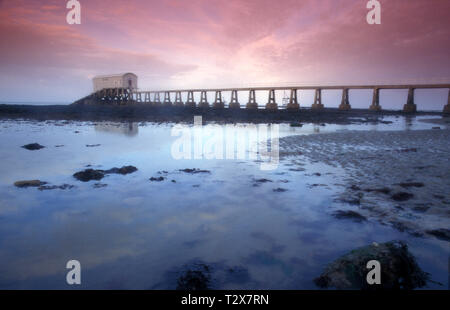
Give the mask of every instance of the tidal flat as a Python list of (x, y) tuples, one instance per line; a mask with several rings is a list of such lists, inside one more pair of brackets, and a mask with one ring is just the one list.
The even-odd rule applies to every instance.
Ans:
[[(399, 240), (408, 246), (408, 250), (431, 280), (422, 289), (448, 289), (450, 175), (449, 149), (450, 127), (447, 120), (436, 125), (437, 115), (431, 123), (422, 121), (429, 117), (384, 116), (381, 121), (316, 124), (304, 122), (298, 127), (286, 122), (279, 124), (279, 165), (273, 170), (261, 170), (260, 161), (248, 156), (244, 159), (174, 159), (170, 150), (176, 138), (171, 134), (175, 123), (54, 120), (46, 121), (3, 119), (0, 124), (0, 289), (66, 289), (66, 263), (70, 260), (81, 261), (83, 289), (320, 289), (315, 281), (330, 264), (354, 249)], [(214, 124), (204, 124), (205, 132)], [(38, 144), (30, 149), (22, 147)]]

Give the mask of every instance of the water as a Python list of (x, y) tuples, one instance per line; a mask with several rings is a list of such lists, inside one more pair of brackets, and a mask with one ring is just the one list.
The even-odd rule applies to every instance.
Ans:
[[(174, 160), (170, 149), (176, 138), (171, 136), (172, 124), (120, 124), (110, 123), (1, 121), (0, 129), (0, 289), (73, 289), (66, 282), (66, 263), (73, 259), (80, 261), (82, 268), (82, 289), (175, 289), (179, 274), (198, 263), (210, 266), (213, 287), (220, 289), (315, 289), (312, 280), (320, 274), (325, 265), (354, 248), (372, 243), (399, 239), (406, 240), (422, 268), (445, 286), (431, 284), (430, 288), (447, 288), (448, 254), (445, 242), (433, 239), (415, 238), (374, 222), (362, 224), (333, 218), (330, 213), (339, 206), (332, 197), (337, 192), (335, 176), (327, 175), (330, 171), (343, 174), (338, 169), (321, 164), (304, 163), (304, 171), (299, 171), (289, 162), (280, 162), (277, 169), (263, 171), (259, 162), (252, 159), (204, 160)], [(305, 124), (301, 129), (280, 124), (280, 136), (349, 130), (402, 130), (431, 129), (433, 125), (410, 119), (386, 117), (393, 124), (365, 125), (319, 125)], [(100, 181), (80, 182), (72, 177), (73, 173), (85, 169), (89, 165), (100, 170), (132, 164), (140, 170), (128, 175), (109, 175)], [(20, 189), (13, 186), (15, 180), (44, 180), (53, 185), (69, 184), (77, 186), (73, 189), (41, 191), (35, 188)], [(28, 151), (19, 146), (37, 142), (47, 147), (38, 151)], [(187, 168), (207, 169), (212, 173), (187, 174), (178, 170)], [(149, 177), (166, 176), (163, 182), (150, 182)], [(255, 179), (264, 178), (273, 182), (256, 183)], [(96, 189), (94, 183), (108, 184)], [(102, 144), (97, 147), (85, 147), (89, 144)], [(279, 187), (287, 191), (275, 192)]]

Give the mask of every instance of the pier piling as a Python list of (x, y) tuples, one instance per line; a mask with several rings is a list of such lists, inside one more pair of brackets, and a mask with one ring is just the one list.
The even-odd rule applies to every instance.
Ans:
[(207, 100), (207, 92), (205, 91), (201, 91), (201, 96), (200, 101), (198, 105), (198, 107), (203, 108), (208, 108), (209, 106), (209, 104)]
[(215, 100), (213, 104), (213, 108), (215, 108), (219, 109), (224, 108), (224, 103), (222, 99), (222, 96), (221, 91), (216, 91), (215, 96)]
[(348, 88), (344, 88), (342, 92), (342, 98), (341, 103), (339, 107), (339, 110), (343, 111), (347, 111), (351, 110), (351, 105), (350, 107), (349, 101)]
[(181, 95), (181, 93), (182, 92), (178, 91), (176, 93), (175, 104), (173, 105), (178, 106), (184, 106)]
[(300, 109), (300, 105), (298, 104), (297, 95), (297, 89), (291, 89), (289, 102), (286, 107), (286, 109), (293, 111), (298, 110)]
[(316, 110), (320, 110), (324, 108), (324, 106), (321, 101), (321, 89), (316, 89), (315, 92), (315, 96), (313, 106), (312, 104), (311, 109)]
[(246, 106), (247, 109), (258, 109), (258, 106), (256, 101), (255, 90), (250, 90), (249, 93), (249, 100)]
[(404, 106), (403, 108), (403, 112), (408, 113), (413, 113), (417, 111), (417, 107), (415, 103), (414, 102), (414, 88), (409, 88), (407, 102)]
[(194, 98), (193, 91), (189, 91), (187, 96), (187, 100), (185, 105), (186, 107), (195, 108), (196, 106), (196, 102), (195, 104)]
[(231, 95), (231, 100), (229, 106), (229, 108), (238, 109), (240, 108), (240, 103), (239, 105), (238, 99), (237, 90), (232, 90)]
[(269, 94), (268, 101), (266, 105), (266, 109), (269, 110), (277, 110), (278, 108), (278, 106), (275, 99), (275, 91), (276, 90), (272, 89), (270, 91), (269, 89)]
[(374, 88), (373, 95), (372, 103), (370, 107), (369, 106), (369, 110), (374, 111), (381, 111), (382, 109), (379, 103), (379, 90), (378, 88)]
[(447, 105), (444, 106), (444, 108), (443, 113), (448, 114), (450, 114), (450, 90), (449, 88), (448, 100)]

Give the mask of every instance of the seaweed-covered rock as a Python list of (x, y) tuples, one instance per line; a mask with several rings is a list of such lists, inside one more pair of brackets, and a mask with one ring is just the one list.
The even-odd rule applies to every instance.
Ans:
[[(324, 288), (333, 287), (339, 289), (413, 289), (422, 287), (426, 285), (429, 278), (429, 274), (421, 270), (414, 257), (409, 251), (406, 243), (399, 241), (393, 241), (380, 244), (374, 244), (356, 249), (329, 264), (321, 275), (314, 280), (317, 286)], [(367, 263), (372, 260), (378, 260), (381, 266), (381, 284), (368, 285), (366, 278), (370, 270), (366, 268)]]
[(28, 144), (21, 147), (24, 148), (28, 150), (39, 150), (43, 148), (45, 148), (45, 146), (43, 146), (37, 143), (30, 143), (32, 144)]
[(105, 175), (104, 171), (102, 170), (87, 169), (82, 171), (81, 171), (74, 174), (73, 176), (78, 180), (83, 182), (87, 182), (93, 180), (101, 180)]
[(161, 176), (159, 177), (151, 177), (149, 180), (153, 182), (160, 182), (164, 180), (165, 178)]
[(35, 187), (39, 187), (44, 185), (48, 183), (47, 182), (43, 182), (39, 180), (27, 180), (23, 181), (18, 181), (14, 183), (15, 186), (20, 188)]
[(108, 170), (104, 170), (88, 169), (78, 172), (73, 175), (76, 179), (83, 182), (87, 182), (92, 180), (96, 180), (98, 181), (102, 179), (105, 175), (110, 174), (119, 174), (124, 175), (132, 173), (138, 170), (136, 167), (132, 166), (124, 166), (120, 168), (115, 167)]
[(124, 166), (120, 168), (112, 168), (103, 172), (106, 174), (119, 174), (124, 175), (132, 173), (137, 171), (138, 170), (136, 167), (132, 166)]

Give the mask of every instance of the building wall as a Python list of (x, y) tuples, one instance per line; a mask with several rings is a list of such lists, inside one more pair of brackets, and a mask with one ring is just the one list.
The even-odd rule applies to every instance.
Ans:
[(137, 76), (131, 73), (121, 75), (101, 76), (93, 78), (93, 82), (94, 92), (98, 91), (105, 88), (128, 88), (137, 89)]

